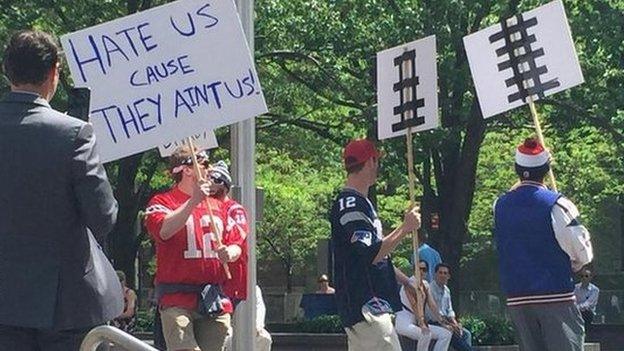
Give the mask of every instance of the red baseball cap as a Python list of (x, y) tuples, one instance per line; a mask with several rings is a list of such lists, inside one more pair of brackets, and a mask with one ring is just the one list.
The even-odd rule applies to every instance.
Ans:
[(376, 148), (375, 144), (371, 141), (367, 139), (357, 139), (349, 142), (344, 149), (343, 154), (343, 160), (346, 168), (348, 168), (365, 162), (369, 159), (374, 157), (377, 158), (381, 156), (381, 154)]

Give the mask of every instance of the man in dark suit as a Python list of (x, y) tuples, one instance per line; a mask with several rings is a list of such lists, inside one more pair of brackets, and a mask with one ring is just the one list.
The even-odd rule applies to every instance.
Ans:
[(55, 93), (59, 78), (58, 48), (50, 35), (36, 31), (21, 31), (12, 36), (4, 53), (3, 70), (11, 84), (11, 90), (0, 103), (0, 180), (2, 187), (0, 194), (0, 350), (78, 350), (81, 341), (90, 328), (118, 316), (124, 307), (118, 279), (96, 241), (103, 242), (115, 223), (118, 207), (95, 147), (95, 139), (91, 125), (53, 110), (48, 103)]

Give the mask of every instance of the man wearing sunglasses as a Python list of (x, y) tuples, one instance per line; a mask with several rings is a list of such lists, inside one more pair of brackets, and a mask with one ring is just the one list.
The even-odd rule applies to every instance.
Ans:
[(576, 299), (576, 304), (580, 311), (585, 324), (586, 329), (593, 321), (599, 296), (599, 288), (595, 285), (591, 283), (592, 277), (592, 271), (588, 268), (583, 268), (580, 273), (580, 283), (576, 283), (574, 291)]
[(230, 249), (224, 252), (225, 256), (221, 258), (233, 263), (229, 265), (232, 278), (225, 282), (224, 287), (224, 293), (233, 300), (235, 306), (241, 301), (247, 299), (247, 266), (248, 260), (246, 239), (249, 232), (249, 225), (247, 217), (247, 213), (243, 206), (229, 196), (232, 180), (227, 164), (222, 160), (210, 166), (209, 171), (209, 178), (211, 182), (211, 197), (219, 201), (221, 210), (226, 218), (226, 228), (225, 232), (228, 233), (228, 240), (231, 245)]
[[(176, 149), (170, 158), (170, 171), (175, 183), (171, 189), (155, 196), (151, 199), (145, 212), (145, 226), (156, 244), (157, 263), (155, 280), (164, 337), (169, 350), (188, 350), (217, 351), (223, 349), (227, 333), (231, 325), (231, 314), (234, 308), (229, 300), (220, 294), (213, 301), (221, 307), (214, 313), (201, 312), (200, 306), (206, 306), (207, 285), (222, 287), (227, 279), (222, 263), (237, 261), (238, 244), (230, 242), (226, 218), (221, 210), (219, 200), (209, 197), (212, 183), (208, 179), (208, 160), (205, 153), (196, 154), (199, 165), (199, 178), (194, 168), (191, 149), (185, 146)], [(223, 245), (219, 248), (215, 239), (221, 233), (223, 237)], [(201, 291), (202, 299), (198, 298)]]

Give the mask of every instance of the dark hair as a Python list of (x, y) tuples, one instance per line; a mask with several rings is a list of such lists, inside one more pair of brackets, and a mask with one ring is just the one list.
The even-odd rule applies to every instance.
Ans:
[(419, 262), (420, 264), (421, 262), (424, 263), (427, 270), (428, 272), (429, 268), (428, 262), (423, 259), (420, 259)]
[(544, 179), (550, 168), (549, 162), (541, 166), (530, 168), (521, 166), (515, 163), (515, 171), (521, 180), (525, 180), (539, 182), (543, 182)]
[(444, 267), (448, 269), (449, 273), (451, 270), (451, 266), (445, 263), (441, 262), (442, 263), (438, 263), (435, 267), (435, 272), (437, 273), (439, 269)]
[(53, 37), (44, 32), (33, 30), (24, 30), (16, 33), (11, 37), (5, 51), (3, 62), (3, 69), (5, 74), (11, 83), (15, 85), (24, 84), (40, 84), (44, 82), (49, 72), (59, 61), (58, 52), (58, 48)]
[(354, 163), (358, 160), (353, 157), (347, 157), (345, 160), (345, 168), (348, 174), (356, 173), (362, 170), (366, 162), (356, 163)]
[(591, 275), (593, 274), (593, 272), (591, 268), (587, 267), (583, 267), (579, 272), (579, 274), (588, 273)]

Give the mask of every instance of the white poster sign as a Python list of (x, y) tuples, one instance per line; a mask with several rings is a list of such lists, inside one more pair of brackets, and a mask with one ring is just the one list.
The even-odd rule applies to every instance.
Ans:
[[(191, 135), (193, 142), (194, 147), (199, 150), (206, 150), (216, 148), (218, 147), (218, 143), (214, 131), (204, 131), (203, 133), (199, 133)], [(161, 145), (158, 147), (161, 157), (169, 157), (173, 152), (177, 148), (181, 146), (187, 145), (187, 138), (182, 139), (171, 142)]]
[(107, 162), (150, 149), (169, 142), (182, 139), (201, 130), (211, 130), (265, 113), (267, 109), (250, 53), (233, 0), (180, 0), (175, 2), (66, 35), (61, 40), (75, 86), (90, 87), (92, 92), (90, 119), (96, 132), (102, 160)]
[(417, 132), (437, 128), (439, 124), (438, 111), (437, 88), (436, 39), (434, 35), (377, 53), (378, 132), (379, 140), (405, 135), (407, 128), (411, 127), (413, 132)]
[(537, 100), (580, 84), (584, 81), (572, 39), (562, 1), (554, 1), (545, 5), (506, 20), (500, 23), (464, 37), (464, 41), (470, 68), (484, 118), (490, 117), (528, 103), (530, 98)]

